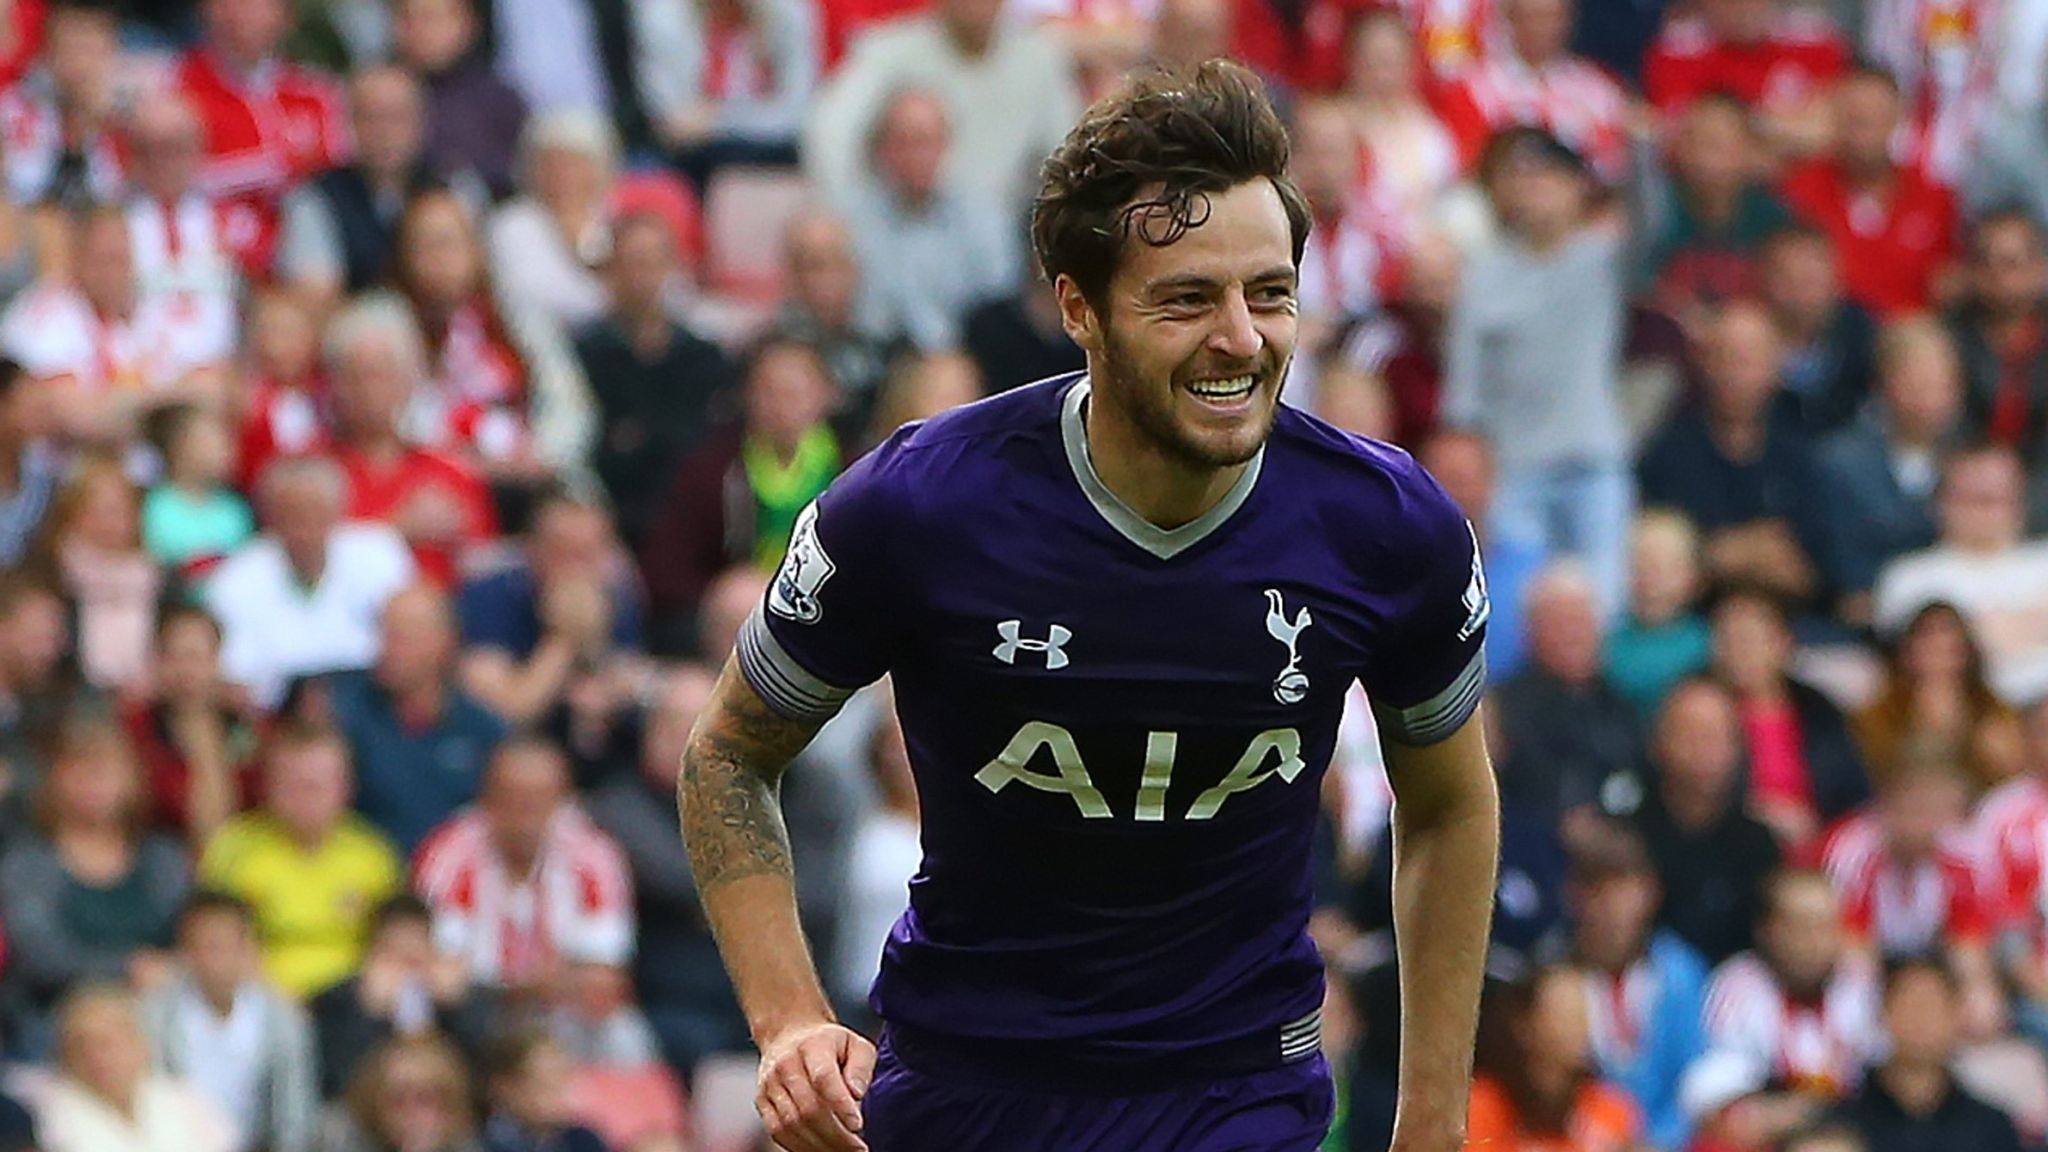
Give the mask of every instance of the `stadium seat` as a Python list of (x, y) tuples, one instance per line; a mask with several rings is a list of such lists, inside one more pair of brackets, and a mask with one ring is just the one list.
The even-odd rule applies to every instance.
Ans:
[(705, 212), (706, 246), (705, 287), (711, 292), (759, 300), (771, 299), (780, 289), (782, 274), (781, 245), (786, 223), (800, 211), (809, 195), (809, 187), (793, 170), (749, 167), (720, 169), (707, 190)]

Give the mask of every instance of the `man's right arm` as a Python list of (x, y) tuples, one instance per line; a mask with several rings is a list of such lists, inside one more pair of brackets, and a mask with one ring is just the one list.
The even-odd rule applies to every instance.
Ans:
[(735, 658), (727, 662), (712, 699), (699, 718), (686, 747), (677, 789), (682, 833), (705, 911), (762, 1057), (758, 1109), (776, 1141), (795, 1152), (863, 1149), (859, 1101), (872, 1077), (876, 1052), (868, 1041), (835, 1021), (799, 924), (789, 841), (779, 804), (781, 774), (823, 723), (821, 718), (791, 719), (773, 710), (748, 681)]

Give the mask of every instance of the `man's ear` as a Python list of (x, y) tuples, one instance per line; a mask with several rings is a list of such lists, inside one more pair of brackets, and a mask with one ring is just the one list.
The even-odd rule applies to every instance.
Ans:
[(1100, 321), (1095, 311), (1078, 284), (1071, 276), (1061, 274), (1054, 281), (1053, 288), (1064, 331), (1084, 351), (1094, 353), (1100, 351)]

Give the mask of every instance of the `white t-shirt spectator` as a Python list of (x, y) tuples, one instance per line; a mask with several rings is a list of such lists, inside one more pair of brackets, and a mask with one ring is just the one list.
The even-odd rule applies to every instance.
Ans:
[(379, 616), (388, 598), (414, 580), (413, 556), (400, 536), (386, 524), (352, 523), (339, 526), (330, 538), (328, 559), (318, 585), (303, 589), (279, 544), (268, 536), (258, 538), (220, 564), (203, 592), (207, 607), (221, 623), (224, 636), (222, 664), (227, 677), (250, 688), (265, 706), (275, 706), (294, 676), (367, 667), (375, 658), (379, 641)]
[(196, 192), (172, 204), (139, 197), (128, 208), (131, 240), (138, 277), (145, 297), (161, 297), (195, 314), (192, 324), (205, 330), (229, 333), (224, 350), (233, 348), (239, 280), (230, 239), (240, 229), (260, 229), (261, 223), (245, 213), (231, 212)]
[(1716, 968), (1708, 987), (1703, 1019), (1708, 1049), (1687, 1071), (1680, 1091), (1684, 1108), (1696, 1119), (1703, 1119), (1739, 1098), (1777, 1081), (1839, 1097), (1856, 1088), (1867, 1065), (1879, 1055), (1883, 1040), (1878, 980), (1869, 965), (1847, 956), (1838, 965), (1817, 1005), (1794, 1002), (1758, 954), (1744, 951)]
[(67, 286), (47, 284), (31, 288), (13, 303), (0, 320), (0, 350), (19, 362), (33, 378), (69, 378), (91, 391), (125, 388), (161, 389), (173, 385), (195, 370), (225, 363), (237, 343), (233, 310), (201, 307), (174, 295), (143, 295), (132, 316), (125, 321), (103, 319), (81, 293)]
[(847, 1003), (863, 1003), (878, 972), (884, 948), (895, 923), (909, 905), (908, 886), (922, 859), (917, 820), (901, 813), (877, 810), (856, 830), (847, 863), (847, 889), (834, 974), (834, 992)]
[(1963, 612), (1986, 655), (1989, 676), (1995, 690), (2010, 703), (2024, 704), (2048, 692), (2048, 542), (2028, 542), (1997, 554), (1971, 554), (1940, 546), (1900, 558), (1882, 569), (1875, 590), (1875, 623), (1883, 633), (1896, 634), (1919, 609), (1936, 602), (1947, 602)]

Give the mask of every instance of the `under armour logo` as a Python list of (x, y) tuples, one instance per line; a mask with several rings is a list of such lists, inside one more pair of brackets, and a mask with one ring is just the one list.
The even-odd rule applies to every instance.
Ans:
[(1301, 671), (1297, 643), (1299, 635), (1313, 623), (1307, 607), (1299, 609), (1290, 623), (1286, 614), (1282, 594), (1273, 588), (1264, 591), (1269, 605), (1266, 624), (1269, 635), (1286, 646), (1289, 659), (1272, 684), (1272, 693), (1277, 702), (1288, 705), (1300, 703), (1306, 696), (1309, 686), (1308, 677)]
[(1018, 619), (999, 622), (997, 629), (1002, 642), (993, 651), (993, 655), (1007, 665), (1014, 665), (1019, 651), (1038, 652), (1045, 654), (1045, 667), (1050, 670), (1068, 666), (1069, 660), (1062, 647), (1072, 636), (1071, 630), (1059, 624), (1050, 624), (1047, 639), (1024, 638), (1021, 634), (1022, 623)]

